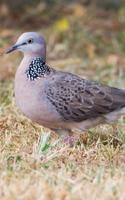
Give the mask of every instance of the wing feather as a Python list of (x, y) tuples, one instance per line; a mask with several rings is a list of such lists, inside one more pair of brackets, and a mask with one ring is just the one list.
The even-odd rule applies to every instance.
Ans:
[(122, 90), (115, 88), (99, 84), (95, 82), (86, 80), (79, 77), (75, 75), (68, 73), (59, 72), (56, 76), (52, 78), (52, 79), (47, 86), (45, 91), (48, 99), (53, 104), (64, 120), (70, 121), (74, 121), (79, 122), (88, 119), (97, 117), (121, 108), (125, 106), (125, 94), (124, 90)]

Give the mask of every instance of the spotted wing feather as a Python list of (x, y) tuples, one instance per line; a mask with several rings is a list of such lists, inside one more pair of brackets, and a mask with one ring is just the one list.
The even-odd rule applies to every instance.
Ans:
[(96, 118), (97, 117), (121, 108), (125, 106), (125, 92), (122, 90), (102, 85), (99, 84), (95, 82), (86, 80), (79, 77), (75, 75), (69, 73), (64, 74), (66, 73), (59, 72), (55, 78), (53, 75), (52, 81), (50, 81), (45, 91), (48, 99), (55, 107), (58, 112), (62, 117), (65, 120), (70, 121), (74, 121), (78, 122), (92, 118)]

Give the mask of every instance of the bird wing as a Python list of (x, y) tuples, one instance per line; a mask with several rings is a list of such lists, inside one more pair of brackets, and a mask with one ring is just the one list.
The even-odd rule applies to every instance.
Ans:
[(125, 106), (125, 94), (124, 90), (122, 90), (115, 88), (99, 84), (93, 81), (88, 81), (70, 73), (57, 72), (59, 73), (52, 77), (52, 79), (47, 86), (45, 92), (49, 101), (53, 104), (64, 120), (68, 121), (72, 121), (79, 122), (88, 119), (97, 117), (121, 108)]

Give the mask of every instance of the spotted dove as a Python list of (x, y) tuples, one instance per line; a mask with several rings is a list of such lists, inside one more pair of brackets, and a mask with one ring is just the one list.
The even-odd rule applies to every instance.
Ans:
[(6, 51), (6, 54), (16, 50), (22, 51), (24, 53), (24, 57), (20, 65), (17, 70), (15, 80), (15, 93), (16, 103), (20, 110), (29, 118), (33, 121), (39, 124), (49, 128), (53, 130), (68, 130), (73, 131), (82, 132), (101, 123), (111, 123), (119, 118), (123, 114), (125, 113), (125, 90), (107, 86), (100, 84), (96, 82), (87, 80), (80, 77), (74, 74), (57, 70), (47, 65), (46, 60), (46, 44), (44, 38), (38, 34), (34, 32), (28, 32), (22, 34), (18, 39), (15, 45)]

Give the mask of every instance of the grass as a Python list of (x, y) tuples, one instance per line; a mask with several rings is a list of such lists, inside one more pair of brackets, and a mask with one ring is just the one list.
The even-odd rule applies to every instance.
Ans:
[[(21, 55), (17, 53), (10, 55), (4, 55), (0, 57), (0, 149), (0, 199), (3, 200), (64, 200), (110, 200), (120, 200), (125, 199), (125, 195), (124, 191), (125, 185), (125, 117), (121, 118), (115, 125), (101, 125), (88, 131), (86, 134), (80, 137), (78, 142), (71, 148), (64, 144), (58, 136), (49, 130), (34, 123), (21, 114), (15, 105), (13, 90), (13, 82), (16, 69), (21, 59)], [(63, 15), (69, 23), (64, 24), (65, 30), (55, 29), (62, 19), (59, 19), (57, 24), (46, 28), (38, 31), (45, 35), (48, 42), (48, 63), (56, 68), (76, 73), (84, 77), (102, 82), (107, 84), (124, 88), (125, 86), (125, 79), (124, 38), (122, 37), (125, 30), (124, 24), (119, 16), (121, 12), (113, 11), (107, 14), (110, 25), (110, 30), (107, 29), (107, 20), (98, 16), (98, 12), (94, 7), (92, 16), (90, 15), (91, 8), (82, 8), (86, 10), (85, 15), (72, 15), (72, 17), (68, 14)], [(15, 41), (15, 37), (24, 31), (11, 29), (8, 33), (7, 31), (1, 32), (2, 38), (0, 42), (2, 48)], [(122, 28), (116, 28), (114, 24), (117, 21)]]

